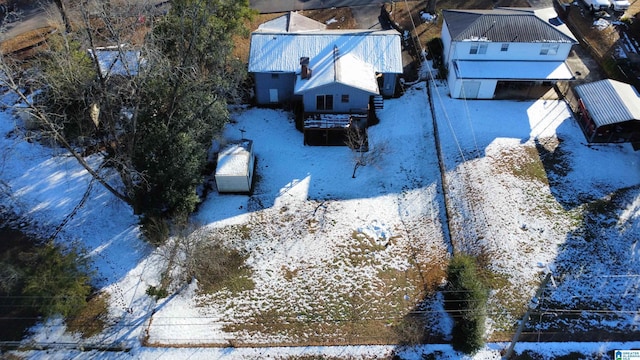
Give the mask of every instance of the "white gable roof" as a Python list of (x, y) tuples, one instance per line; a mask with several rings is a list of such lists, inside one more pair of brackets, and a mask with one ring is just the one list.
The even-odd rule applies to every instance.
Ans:
[(378, 86), (374, 71), (372, 66), (351, 54), (340, 55), (339, 52), (321, 57), (316, 57), (310, 62), (309, 67), (313, 70), (310, 79), (301, 79), (298, 75), (294, 91), (297, 95), (309, 90), (333, 83), (341, 83), (374, 94), (378, 94)]
[[(319, 63), (321, 59), (331, 55), (335, 46), (338, 48), (341, 54), (349, 54), (370, 64), (375, 72), (384, 73), (403, 73), (400, 34), (394, 30), (379, 31), (363, 30), (325, 30), (290, 33), (275, 32), (264, 30), (252, 32), (248, 71), (253, 73), (264, 72), (300, 72), (300, 57), (309, 57), (312, 63)], [(312, 68), (314, 75), (318, 74), (318, 70)]]

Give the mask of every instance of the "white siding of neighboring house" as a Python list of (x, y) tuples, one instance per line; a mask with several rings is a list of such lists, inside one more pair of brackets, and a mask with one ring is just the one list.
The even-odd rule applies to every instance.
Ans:
[(443, 22), (441, 35), (441, 39), (443, 43), (443, 59), (444, 63), (448, 65), (451, 58), (451, 51), (452, 43), (451, 36), (449, 32), (447, 24), (445, 19)]
[[(470, 41), (460, 41), (452, 43), (452, 59), (461, 60), (511, 60), (544, 61), (564, 61), (568, 56), (572, 46), (572, 43), (552, 43), (544, 42), (528, 43), (516, 42), (508, 43), (508, 51), (501, 51), (503, 43), (496, 42)], [(474, 44), (479, 45), (487, 45), (486, 54), (471, 54), (471, 49)], [(546, 46), (552, 47), (557, 46), (557, 49), (554, 54), (549, 53), (545, 54), (541, 54), (542, 49)]]

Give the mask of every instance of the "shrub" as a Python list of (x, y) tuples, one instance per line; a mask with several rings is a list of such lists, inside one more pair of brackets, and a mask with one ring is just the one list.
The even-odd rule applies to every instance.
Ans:
[(32, 306), (47, 317), (57, 314), (67, 317), (73, 316), (83, 309), (92, 290), (89, 284), (89, 278), (86, 272), (88, 266), (86, 258), (80, 256), (77, 250), (73, 249), (66, 251), (51, 243), (47, 243), (33, 253), (20, 255), (29, 260), (28, 272), (22, 293)]
[(146, 291), (146, 294), (157, 299), (159, 299), (164, 298), (168, 296), (168, 292), (164, 288), (152, 286), (149, 286)]
[(470, 354), (477, 352), (484, 344), (484, 326), (486, 315), (486, 304), (488, 297), (488, 291), (480, 280), (474, 259), (468, 255), (456, 254), (451, 260), (447, 271), (448, 279), (448, 288), (445, 294), (445, 302), (447, 310), (455, 320), (452, 332), (452, 345), (455, 350)]
[(170, 230), (168, 220), (160, 216), (144, 216), (141, 221), (141, 229), (144, 236), (147, 241), (151, 244), (155, 246), (159, 246), (165, 243), (169, 236)]

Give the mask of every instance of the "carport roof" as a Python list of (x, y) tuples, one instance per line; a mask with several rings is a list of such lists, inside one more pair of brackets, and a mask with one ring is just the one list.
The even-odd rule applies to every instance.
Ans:
[(606, 79), (576, 86), (575, 90), (579, 98), (581, 99), (591, 118), (598, 127), (623, 122), (635, 120), (640, 122), (640, 96), (634, 87), (625, 83), (610, 79)]
[(575, 78), (568, 66), (562, 61), (547, 61), (543, 62), (537, 61), (465, 61), (459, 60), (454, 62), (455, 70), (458, 78), (465, 79), (495, 79), (499, 80), (532, 81), (571, 80)]

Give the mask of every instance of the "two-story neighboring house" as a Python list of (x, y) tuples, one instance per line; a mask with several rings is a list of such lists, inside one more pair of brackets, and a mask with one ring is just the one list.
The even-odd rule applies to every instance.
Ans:
[(577, 43), (576, 39), (558, 17), (553, 8), (543, 9), (515, 8), (499, 8), (492, 10), (443, 10), (442, 38), (444, 49), (444, 61), (448, 70), (448, 80), (450, 95), (454, 98), (481, 99), (492, 99), (497, 92), (515, 85), (538, 84), (563, 80), (574, 80), (574, 75), (565, 62), (573, 45)]

